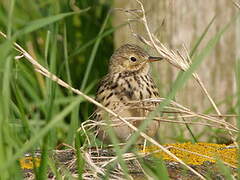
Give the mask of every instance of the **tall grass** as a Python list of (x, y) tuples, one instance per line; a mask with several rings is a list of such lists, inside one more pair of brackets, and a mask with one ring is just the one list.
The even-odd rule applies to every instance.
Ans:
[[(0, 119), (0, 166), (1, 172), (0, 179), (21, 179), (22, 175), (18, 163), (17, 159), (22, 156), (27, 152), (32, 152), (38, 149), (42, 150), (41, 165), (36, 174), (38, 179), (46, 179), (47, 171), (50, 165), (49, 154), (49, 150), (54, 149), (59, 143), (64, 143), (81, 147), (83, 141), (82, 137), (76, 137), (76, 130), (81, 122), (87, 119), (92, 110), (92, 105), (86, 103), (84, 99), (75, 96), (70, 92), (58, 86), (38, 73), (35, 72), (33, 66), (22, 59), (16, 61), (14, 57), (19, 54), (13, 49), (12, 42), (16, 41), (43, 65), (76, 88), (80, 88), (83, 80), (85, 81), (84, 92), (90, 95), (94, 94), (97, 80), (106, 72), (107, 61), (113, 50), (113, 42), (111, 33), (115, 31), (111, 26), (109, 18), (105, 23), (104, 28), (100, 31), (103, 23), (111, 7), (111, 1), (106, 1), (98, 2), (93, 0), (87, 1), (79, 1), (75, 4), (71, 4), (67, 1), (54, 1), (50, 0), (42, 2), (28, 0), (24, 1), (12, 1), (0, 1), (0, 25), (1, 31), (6, 32), (10, 40), (6, 40), (1, 37), (0, 52), (0, 82), (1, 86), (0, 101), (0, 110), (1, 114)], [(91, 51), (96, 41), (96, 36), (102, 39), (97, 43), (101, 45), (101, 48), (96, 47), (94, 54)], [(90, 56), (93, 66), (89, 65)], [(107, 32), (108, 36), (101, 34)]]
[[(94, 96), (97, 81), (107, 72), (107, 62), (113, 51), (113, 40), (112, 33), (123, 25), (116, 27), (111, 27), (111, 18), (108, 14), (112, 5), (112, 1), (99, 1), (89, 0), (77, 1), (73, 4), (68, 4), (68, 1), (57, 1), (49, 0), (40, 2), (29, 0), (9, 1), (0, 2), (0, 29), (8, 34), (8, 39), (0, 38), (0, 116), (0, 179), (23, 179), (18, 160), (27, 152), (33, 152), (37, 149), (41, 149), (41, 165), (36, 171), (36, 179), (46, 179), (48, 167), (58, 176), (55, 165), (49, 158), (51, 152), (58, 144), (65, 143), (77, 148), (77, 169), (79, 174), (83, 174), (84, 162), (79, 148), (83, 146), (84, 138), (76, 131), (82, 122), (88, 119), (93, 110), (93, 106), (81, 97), (75, 96), (72, 92), (60, 87), (54, 82), (34, 71), (34, 67), (23, 59), (15, 60), (16, 56), (21, 55), (13, 49), (13, 42), (16, 41), (51, 72), (55, 74), (76, 88), (80, 89), (89, 96)], [(209, 40), (207, 45), (195, 56), (191, 68), (186, 72), (180, 73), (166, 99), (157, 110), (150, 115), (149, 119), (153, 118), (158, 112), (162, 110), (183, 86), (205, 58), (212, 50), (229, 25), (226, 25), (222, 30)], [(126, 178), (128, 178), (128, 171), (122, 156), (134, 143), (140, 134), (136, 133), (122, 149), (118, 146), (116, 137), (110, 129), (110, 133), (117, 156)], [(157, 160), (154, 167), (160, 167), (162, 174), (149, 164), (143, 164), (144, 169), (151, 175), (156, 178), (168, 179), (167, 173), (162, 161)], [(212, 22), (211, 22), (198, 40), (191, 53), (191, 56), (200, 44)], [(239, 62), (236, 71), (237, 77), (240, 75)], [(145, 129), (148, 121), (144, 122), (140, 129)], [(116, 162), (109, 165), (112, 169)], [(239, 112), (239, 103), (235, 110)], [(239, 78), (237, 78), (239, 86)]]

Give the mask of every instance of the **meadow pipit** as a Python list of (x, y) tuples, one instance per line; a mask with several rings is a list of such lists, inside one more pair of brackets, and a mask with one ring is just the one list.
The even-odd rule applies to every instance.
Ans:
[[(138, 46), (130, 44), (125, 44), (115, 51), (113, 55), (111, 56), (109, 64), (109, 71), (107, 75), (103, 78), (99, 85), (96, 96), (96, 100), (116, 113), (123, 117), (143, 117), (148, 115), (149, 111), (143, 109), (137, 108), (125, 108), (129, 101), (139, 101), (138, 105), (142, 100), (152, 98), (158, 98), (159, 94), (157, 89), (155, 85), (149, 72), (150, 67), (149, 62), (157, 61), (163, 59), (160, 57), (152, 57), (148, 55), (148, 53)], [(101, 121), (112, 126), (115, 133), (120, 142), (126, 142), (133, 132), (133, 130), (113, 116), (107, 115), (105, 111), (97, 107), (96, 112), (95, 120), (98, 121), (103, 120)], [(152, 120), (145, 132), (151, 137), (155, 135), (159, 127), (159, 122)], [(106, 128), (109, 126), (103, 126), (98, 129), (98, 137), (104, 141), (109, 143), (109, 138), (106, 132)], [(136, 120), (132, 120), (131, 122), (134, 126), (138, 127), (142, 121)]]

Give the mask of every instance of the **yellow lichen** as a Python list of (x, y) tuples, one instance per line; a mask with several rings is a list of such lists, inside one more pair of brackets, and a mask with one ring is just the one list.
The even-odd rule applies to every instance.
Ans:
[(23, 157), (25, 158), (21, 158), (19, 161), (20, 163), (20, 167), (23, 169), (33, 169), (35, 166), (36, 168), (40, 166), (40, 159), (36, 157)]
[[(193, 165), (200, 165), (207, 161), (215, 163), (217, 159), (222, 161), (230, 165), (235, 166), (237, 165), (237, 149), (235, 148), (227, 148), (227, 146), (223, 144), (203, 143), (197, 143), (193, 144), (189, 142), (188, 143), (166, 144), (165, 147), (169, 149), (168, 150), (179, 158), (183, 160), (185, 163)], [(174, 161), (177, 161), (176, 160), (167, 154), (162, 151), (159, 151), (153, 154), (157, 157), (161, 157), (165, 160)], [(145, 149), (146, 150), (140, 151), (146, 153), (153, 152), (159, 150), (159, 148), (155, 146), (150, 146)]]

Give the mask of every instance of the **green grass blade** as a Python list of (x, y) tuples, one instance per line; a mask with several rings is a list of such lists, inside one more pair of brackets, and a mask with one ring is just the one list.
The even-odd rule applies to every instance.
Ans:
[(8, 16), (7, 32), (7, 36), (10, 37), (11, 37), (12, 29), (12, 24), (13, 12), (15, 4), (15, 0), (10, 0), (10, 6)]
[(125, 24), (118, 25), (117, 27), (109, 29), (110, 30), (107, 30), (98, 36), (94, 38), (82, 46), (81, 47), (77, 47), (74, 51), (73, 49), (73, 52), (68, 56), (71, 57), (75, 56), (83, 51), (88, 47), (95, 43), (98, 38), (102, 39), (107, 36), (108, 36), (114, 32), (118, 29), (119, 29), (127, 25), (127, 23), (123, 23)]
[[(119, 142), (115, 133), (112, 126), (110, 126), (110, 120), (108, 123), (109, 128), (108, 126), (107, 130), (107, 134), (109, 135), (112, 145), (113, 144), (115, 152), (116, 152), (117, 157), (116, 162), (120, 162), (119, 163), (122, 169), (126, 179), (130, 179), (129, 174), (128, 168), (125, 161), (124, 162), (123, 156), (123, 152), (120, 147), (119, 144)], [(113, 166), (109, 166), (108, 170), (111, 170), (116, 166), (114, 164)], [(110, 172), (110, 171), (107, 172), (107, 178), (109, 174)]]
[(37, 179), (39, 180), (43, 180), (47, 179), (48, 163), (48, 158), (49, 152), (48, 154), (49, 140), (50, 138), (47, 136), (50, 135), (49, 131), (46, 136), (42, 139), (44, 139), (43, 147), (41, 149), (41, 160), (40, 167), (36, 170), (38, 170), (37, 173)]
[(218, 159), (216, 162), (217, 166), (219, 169), (221, 173), (224, 177), (224, 179), (229, 180), (233, 180), (236, 178), (233, 178), (232, 172), (230, 167), (229, 167), (225, 165), (224, 164), (222, 161)]
[[(9, 125), (10, 124), (11, 114), (10, 104), (11, 100), (11, 95), (10, 86), (12, 70), (12, 58), (13, 57), (9, 56), (4, 60), (6, 61), (2, 64), (3, 66), (4, 72), (2, 73), (2, 77), (0, 77), (2, 86), (0, 90), (0, 97), (1, 101), (0, 110), (1, 115), (0, 120), (0, 125), (1, 123), (0, 130), (0, 165), (4, 165), (4, 163), (8, 157), (10, 157), (14, 147), (15, 149), (17, 145), (14, 145), (13, 135), (12, 134), (12, 130)], [(10, 173), (6, 171), (1, 173), (0, 177), (5, 178), (7, 178), (13, 170), (12, 168)], [(15, 167), (13, 164), (11, 167)]]
[[(236, 111), (239, 116), (240, 114), (240, 59), (237, 59), (236, 62), (236, 68), (235, 73), (236, 71), (236, 76), (237, 92), (237, 96)], [(240, 116), (237, 117), (238, 128), (240, 128)]]
[(124, 152), (126, 152), (136, 140), (139, 136), (140, 135), (139, 130), (140, 131), (144, 131), (147, 127), (150, 122), (158, 113), (162, 111), (165, 106), (169, 104), (171, 100), (175, 97), (176, 93), (184, 86), (187, 81), (192, 75), (200, 65), (206, 56), (210, 54), (217, 43), (219, 42), (220, 38), (224, 33), (237, 18), (239, 14), (235, 17), (226, 25), (209, 40), (207, 44), (198, 55), (193, 60), (193, 62), (189, 69), (185, 72), (180, 72), (177, 78), (172, 87), (172, 91), (168, 94), (164, 101), (154, 110), (156, 111), (151, 112), (146, 120), (142, 122), (142, 123), (138, 128), (139, 132), (134, 133), (128, 141), (124, 147)]
[[(202, 41), (206, 35), (208, 31), (213, 23), (215, 19), (215, 16), (214, 16), (208, 25), (204, 30), (200, 37), (198, 38), (195, 44), (190, 52), (190, 57), (192, 57), (196, 51)], [(189, 125), (190, 124), (185, 124), (185, 125), (191, 136), (193, 140), (193, 142), (197, 142), (197, 139), (194, 134)], [(183, 120), (185, 121), (184, 117)]]
[[(237, 119), (237, 127), (240, 128), (240, 58), (239, 56), (237, 60), (236, 58), (236, 67), (235, 71), (236, 77), (237, 95), (237, 100), (235, 108), (235, 110), (238, 116)], [(239, 178), (240, 176), (240, 155), (238, 152), (237, 158), (238, 162), (238, 166), (237, 171)], [(239, 147), (240, 143), (240, 133), (239, 131), (237, 141)]]
[(11, 41), (7, 40), (4, 41), (4, 42), (0, 44), (0, 57), (1, 55), (0, 62), (0, 70), (4, 68), (3, 67), (2, 63), (4, 63), (6, 57), (11, 50), (12, 45)]
[(83, 13), (89, 10), (89, 8), (76, 12), (73, 12), (63, 13), (55, 15), (49, 17), (45, 17), (40, 19), (35, 20), (29, 23), (24, 27), (20, 30), (16, 32), (13, 36), (15, 38), (16, 38), (25, 34), (28, 34), (39, 29), (51, 24), (55, 22), (65, 18), (69, 16), (81, 13)]
[(102, 25), (100, 31), (98, 35), (95, 43), (90, 56), (86, 71), (85, 72), (84, 76), (81, 86), (80, 90), (84, 91), (89, 75), (92, 67), (93, 62), (95, 58), (96, 54), (97, 51), (102, 38), (101, 39), (101, 35), (103, 32), (109, 19), (110, 13), (111, 12), (109, 12), (106, 17), (103, 24)]
[(20, 93), (19, 94), (20, 90), (18, 87), (16, 83), (11, 85), (13, 86), (13, 91), (15, 95), (18, 109), (20, 114), (20, 119), (22, 123), (23, 129), (28, 140), (31, 136), (31, 132), (29, 123), (26, 117), (26, 115), (25, 111), (23, 107), (24, 107), (23, 99)]
[(78, 98), (61, 111), (61, 112), (54, 117), (52, 119), (48, 124), (37, 133), (36, 134), (35, 136), (30, 139), (30, 141), (23, 145), (20, 150), (19, 150), (9, 159), (3, 164), (0, 165), (0, 171), (4, 171), (6, 169), (20, 157), (28, 150), (32, 147), (38, 142), (52, 129), (56, 126), (58, 125), (58, 123), (62, 121), (72, 110), (75, 107), (80, 103), (81, 99), (82, 98)]
[(148, 175), (149, 176), (153, 178), (154, 179), (169, 180), (169, 177), (167, 169), (165, 165), (165, 162), (160, 158), (154, 158), (151, 163), (147, 163), (143, 161), (141, 161), (141, 165), (142, 164), (145, 171)]
[(211, 20), (210, 22), (204, 30), (200, 37), (198, 38), (191, 51), (190, 52), (190, 57), (192, 57), (196, 51), (202, 41), (206, 35), (207, 33), (214, 21), (216, 16), (214, 16)]

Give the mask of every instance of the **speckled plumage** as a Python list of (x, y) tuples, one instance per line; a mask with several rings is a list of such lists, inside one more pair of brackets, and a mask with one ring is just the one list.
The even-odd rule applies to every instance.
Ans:
[[(107, 75), (102, 79), (99, 85), (96, 96), (96, 100), (105, 106), (117, 113), (123, 117), (136, 117), (147, 116), (148, 111), (141, 109), (128, 109), (124, 108), (126, 104), (130, 101), (137, 101), (150, 98), (158, 98), (159, 96), (158, 91), (153, 81), (149, 72), (149, 68), (148, 60), (150, 56), (141, 48), (135, 45), (127, 44), (117, 49), (112, 56), (110, 60), (109, 67), (109, 71)], [(133, 132), (127, 125), (119, 123), (119, 120), (111, 116), (107, 117), (106, 112), (99, 108), (97, 108), (95, 121), (104, 120), (108, 118), (112, 124), (116, 124), (114, 130), (118, 138), (122, 142), (126, 142), (127, 140)], [(152, 121), (145, 132), (150, 136), (154, 136), (158, 129), (159, 125), (157, 121)], [(108, 141), (109, 139), (103, 127), (100, 127), (98, 136), (104, 141)], [(141, 121), (132, 122), (137, 128)], [(134, 57), (136, 59), (131, 59)]]

